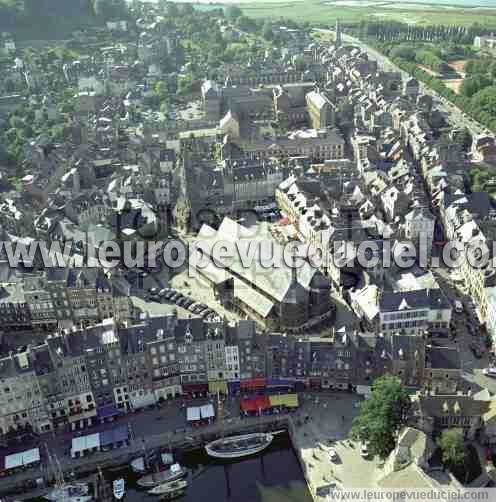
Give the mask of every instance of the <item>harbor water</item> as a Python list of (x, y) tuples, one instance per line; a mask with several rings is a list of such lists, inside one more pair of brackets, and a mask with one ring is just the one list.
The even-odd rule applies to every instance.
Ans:
[[(182, 454), (177, 460), (191, 471), (189, 478), (189, 485), (184, 496), (177, 500), (191, 502), (211, 501), (220, 502), (230, 501), (241, 502), (310, 502), (311, 498), (297, 457), (292, 448), (288, 435), (275, 436), (274, 441), (265, 451), (258, 455), (234, 461), (221, 461), (208, 457), (203, 448)], [(129, 502), (150, 501), (155, 498), (135, 488), (136, 476), (127, 469), (122, 471), (116, 470), (109, 474), (110, 479), (122, 476), (126, 479), (127, 491), (125, 500)]]
[[(289, 502), (312, 502), (298, 459), (287, 434), (281, 434), (275, 437), (271, 445), (260, 454), (242, 459), (226, 461), (210, 458), (203, 449), (199, 449), (177, 454), (176, 461), (189, 469), (190, 473), (187, 479), (189, 484), (184, 496), (173, 500), (184, 502)], [(146, 491), (137, 487), (136, 482), (138, 478), (126, 465), (121, 468), (113, 468), (104, 471), (105, 478), (110, 481), (123, 477), (126, 483), (125, 502), (157, 501), (161, 498), (148, 495)]]

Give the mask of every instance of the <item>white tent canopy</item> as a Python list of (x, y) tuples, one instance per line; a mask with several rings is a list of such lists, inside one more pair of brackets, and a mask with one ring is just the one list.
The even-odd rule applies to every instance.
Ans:
[(201, 417), (200, 412), (200, 407), (188, 407), (187, 410), (187, 420), (188, 422), (192, 421), (196, 421), (200, 420)]
[(74, 438), (72, 440), (71, 455), (75, 455), (77, 453), (81, 453), (88, 450), (97, 449), (100, 447), (100, 434), (98, 433), (93, 434)]
[(40, 455), (39, 448), (36, 448), (9, 455), (5, 457), (5, 468), (6, 470), (29, 465), (40, 461)]
[(212, 404), (207, 404), (202, 406), (201, 406), (200, 410), (201, 418), (203, 419), (215, 417), (215, 415), (214, 408)]

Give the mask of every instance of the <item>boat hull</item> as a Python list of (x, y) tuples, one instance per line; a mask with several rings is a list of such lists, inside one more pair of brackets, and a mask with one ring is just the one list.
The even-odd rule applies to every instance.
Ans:
[(56, 488), (49, 492), (44, 498), (51, 501), (58, 502), (56, 501), (67, 502), (88, 502), (94, 499), (92, 496), (88, 494), (88, 488), (87, 484), (81, 483), (71, 485), (66, 485), (62, 487)]
[(116, 480), (114, 481), (113, 486), (113, 494), (115, 499), (120, 500), (124, 497), (125, 493), (125, 484), (124, 479), (120, 478), (122, 479)]
[(186, 490), (187, 485), (187, 481), (183, 480), (177, 480), (172, 482), (159, 485), (152, 489), (148, 491), (148, 494), (153, 495), (165, 495), (174, 494), (177, 492)]
[(251, 434), (230, 437), (216, 440), (206, 445), (205, 449), (208, 455), (214, 458), (225, 459), (231, 459), (249, 456), (259, 453), (268, 447), (271, 443), (274, 435), (270, 434), (255, 433)]
[(153, 471), (155, 467), (162, 468), (172, 464), (174, 461), (173, 454), (166, 452), (156, 455), (148, 455), (146, 463), (144, 456), (136, 458), (131, 461), (131, 470), (136, 474), (144, 475), (148, 472)]
[(141, 478), (137, 481), (137, 485), (142, 488), (153, 488), (159, 485), (177, 480), (183, 477), (187, 474), (187, 470), (181, 467), (181, 470), (176, 472), (172, 472), (169, 470), (147, 475)]

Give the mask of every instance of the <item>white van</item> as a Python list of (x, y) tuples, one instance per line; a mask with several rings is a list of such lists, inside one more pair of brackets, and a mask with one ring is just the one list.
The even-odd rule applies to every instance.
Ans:
[(462, 313), (463, 311), (463, 307), (462, 303), (458, 300), (456, 300), (455, 303), (455, 312), (458, 313)]

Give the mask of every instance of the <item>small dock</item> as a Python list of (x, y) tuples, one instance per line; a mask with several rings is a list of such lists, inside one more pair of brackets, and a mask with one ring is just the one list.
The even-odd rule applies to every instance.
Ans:
[[(95, 489), (94, 493), (103, 493), (95, 499), (100, 501), (113, 500), (113, 488), (109, 482), (95, 482), (94, 477), (96, 468), (106, 469), (119, 466), (128, 465), (133, 458), (142, 455), (143, 447), (141, 440), (132, 438), (128, 446), (103, 452), (94, 453), (85, 457), (64, 459), (63, 469), (63, 475), (68, 478), (73, 474), (78, 479), (84, 479), (92, 483)], [(175, 449), (183, 451), (189, 451), (200, 448), (205, 444), (219, 437), (220, 431), (216, 423), (205, 427), (165, 433), (147, 437), (147, 446), (152, 449), (167, 445)], [(0, 489), (0, 496), (12, 497), (17, 487), (26, 481), (42, 477), (45, 483), (45, 487), (33, 490), (26, 490), (21, 496), (14, 496), (18, 501), (42, 495), (48, 491), (47, 485), (51, 484), (52, 480), (43, 464), (38, 468), (32, 469), (2, 478)], [(225, 424), (224, 433), (228, 435), (241, 434), (252, 432), (266, 432), (287, 429), (288, 425), (288, 415), (283, 415), (272, 416), (254, 417), (235, 420)], [(110, 498), (103, 497), (110, 489)]]
[(106, 479), (100, 469), (99, 472), (94, 474), (91, 481), (91, 485), (93, 486), (94, 499), (100, 502), (113, 502), (113, 490), (112, 483)]

